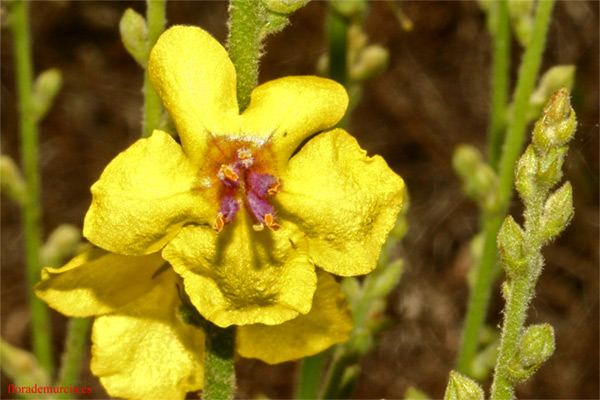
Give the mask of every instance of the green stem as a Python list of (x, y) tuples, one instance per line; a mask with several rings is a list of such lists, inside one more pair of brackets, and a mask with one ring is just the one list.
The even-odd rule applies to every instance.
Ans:
[(51, 333), (48, 308), (35, 294), (33, 288), (40, 278), (41, 269), (40, 254), (42, 228), (41, 223), (40, 178), (38, 159), (39, 150), (38, 141), (38, 130), (34, 113), (33, 98), (33, 74), (31, 48), (29, 33), (28, 2), (19, 0), (12, 4), (11, 27), (14, 43), (20, 135), (21, 141), (21, 156), (26, 185), (26, 195), (22, 210), (25, 240), (25, 252), (27, 268), (28, 294), (31, 311), (32, 325), (33, 351), (41, 366), (51, 375), (54, 369), (52, 355)]
[(501, 151), (501, 147), (504, 137), (503, 133), (506, 126), (506, 117), (509, 86), (510, 39), (510, 24), (506, 0), (502, 0), (495, 3), (496, 9), (495, 17), (496, 21), (495, 31), (492, 35), (493, 41), (492, 91), (491, 102), (491, 114), (489, 132), (489, 163), (492, 168), (497, 169)]
[[(62, 359), (61, 368), (58, 379), (57, 386), (67, 386), (76, 384), (80, 370), (82, 360), (86, 347), (86, 339), (88, 335), (92, 320), (91, 318), (73, 318), (69, 320), (67, 337), (65, 343), (65, 348)], [(56, 396), (60, 399), (65, 399), (69, 398), (69, 394), (61, 393)]]
[(323, 353), (304, 358), (300, 363), (300, 370), (297, 388), (295, 398), (298, 399), (316, 399), (318, 395), (323, 364)]
[(483, 225), (484, 235), (484, 249), (469, 302), (461, 349), (459, 354), (457, 370), (465, 374), (470, 374), (470, 365), (477, 350), (479, 333), (484, 322), (485, 314), (488, 306), (494, 269), (496, 265), (496, 238), (511, 199), (515, 164), (521, 151), (527, 123), (528, 102), (538, 74), (548, 29), (550, 23), (554, 0), (547, 0), (538, 2), (532, 38), (525, 52), (519, 71), (517, 85), (514, 96), (512, 117), (508, 127), (499, 167), (499, 182), (496, 212), (487, 217)]
[[(142, 137), (149, 137), (152, 133), (160, 124), (162, 117), (162, 104), (151, 82), (146, 68), (144, 76), (144, 112), (142, 132)], [(147, 54), (149, 54), (152, 48), (165, 28), (166, 22), (166, 0), (147, 0), (147, 16), (146, 16), (148, 27)]]
[(343, 351), (336, 351), (331, 365), (325, 380), (326, 383), (323, 389), (321, 399), (334, 399), (339, 398), (339, 392), (346, 369), (353, 361), (354, 357), (344, 353)]
[(205, 364), (205, 376), (203, 393), (202, 398), (205, 400), (219, 400), (233, 399), (236, 390), (234, 363), (235, 335), (235, 327), (221, 328), (209, 322), (205, 323), (206, 342), (204, 362)]
[(349, 21), (330, 5), (328, 13), (328, 23), (327, 27), (328, 31), (329, 59), (329, 78), (334, 80), (346, 87), (347, 85), (347, 49), (348, 45), (347, 41), (349, 25)]
[(258, 73), (259, 59), (261, 51), (262, 28), (265, 22), (265, 16), (263, 12), (261, 1), (231, 0), (229, 11), (230, 12), (229, 23), (228, 52), (237, 72), (237, 95), (240, 112), (242, 112), (248, 105), (250, 101), (250, 95), (253, 89), (257, 86), (258, 80)]

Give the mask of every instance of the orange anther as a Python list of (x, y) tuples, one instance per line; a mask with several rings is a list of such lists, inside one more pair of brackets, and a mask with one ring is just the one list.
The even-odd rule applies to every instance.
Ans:
[(282, 182), (280, 178), (277, 178), (275, 183), (272, 184), (268, 190), (268, 194), (270, 195), (274, 195), (280, 192), (282, 187)]
[(243, 149), (239, 149), (237, 153), (239, 159), (243, 160), (252, 158), (252, 152), (250, 149), (242, 148)]
[(213, 229), (218, 233), (220, 233), (224, 226), (225, 225), (224, 216), (220, 211), (215, 219), (213, 226)]
[(264, 217), (265, 223), (269, 229), (273, 230), (274, 231), (278, 230), (280, 227), (274, 220), (274, 216), (273, 218), (272, 214), (266, 214)]
[(236, 173), (230, 165), (222, 165), (219, 171), (219, 177), (222, 179), (223, 176), (232, 181), (236, 182), (239, 178), (238, 174)]

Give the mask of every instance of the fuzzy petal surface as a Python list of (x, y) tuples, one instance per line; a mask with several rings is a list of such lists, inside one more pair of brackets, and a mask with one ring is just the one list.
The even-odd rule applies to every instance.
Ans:
[(218, 234), (211, 227), (187, 225), (163, 250), (163, 257), (171, 263), (174, 269), (184, 279), (185, 289), (194, 305), (205, 318), (222, 327), (260, 323), (275, 325), (309, 312), (316, 287), (316, 275), (314, 266), (303, 247), (293, 245), (285, 236), (277, 235), (267, 229), (255, 233), (246, 213), (237, 216), (235, 222)]
[(339, 128), (321, 134), (312, 139), (291, 159), (283, 176), (284, 188), (277, 196), (280, 217), (294, 224), (308, 239), (310, 256), (316, 265), (336, 275), (349, 276), (368, 273), (375, 268), (381, 248), (394, 224), (402, 205), (404, 186), (402, 179), (392, 171), (381, 156), (368, 157), (352, 136)]
[(210, 183), (203, 181), (178, 144), (167, 133), (156, 130), (150, 138), (139, 140), (111, 161), (102, 174), (100, 178), (91, 188), (93, 198), (91, 206), (85, 218), (83, 232), (85, 237), (97, 246), (115, 253), (127, 255), (138, 255), (154, 253), (162, 248), (169, 240), (173, 238), (185, 223), (191, 221), (206, 221), (213, 217), (218, 207), (210, 189)]
[(277, 156), (279, 165), (284, 165), (303, 140), (320, 131), (331, 127), (341, 120), (348, 106), (348, 96), (343, 86), (333, 80), (312, 76), (290, 76), (267, 82), (255, 88), (251, 95), (251, 102), (242, 115), (244, 133), (251, 136), (264, 137), (272, 144), (273, 151)]
[(351, 312), (348, 302), (339, 285), (330, 274), (319, 270), (317, 288), (314, 296), (312, 309), (309, 313), (275, 326), (270, 326), (259, 324), (242, 326), (238, 330), (238, 335), (236, 344), (238, 353), (242, 356), (248, 358), (258, 358), (270, 364), (274, 364), (298, 359), (319, 353), (333, 345), (348, 340), (353, 327)]
[(184, 323), (178, 316), (178, 308), (181, 304), (175, 284), (178, 278), (171, 270), (166, 270), (154, 278), (155, 284), (153, 289), (121, 309), (116, 313), (98, 317), (94, 324), (92, 334), (92, 360), (91, 369), (111, 396), (118, 398), (145, 399), (184, 399), (187, 392), (201, 389), (203, 382), (203, 367), (204, 335), (201, 330)]
[(150, 53), (148, 71), (152, 83), (162, 101), (164, 106), (174, 120), (186, 154), (194, 164), (199, 164), (211, 143), (211, 134), (234, 133), (239, 129), (239, 112), (236, 94), (236, 78), (235, 69), (226, 51), (217, 40), (200, 28), (188, 26), (173, 26), (161, 35)]
[(153, 273), (165, 264), (159, 253), (143, 256), (123, 256), (107, 252), (101, 249), (92, 249), (76, 257), (64, 266), (58, 269), (50, 268), (44, 268), (42, 272), (42, 281), (37, 284), (35, 288), (36, 295), (46, 302), (49, 306), (70, 317), (86, 317), (114, 312), (149, 291), (155, 284), (152, 278)]

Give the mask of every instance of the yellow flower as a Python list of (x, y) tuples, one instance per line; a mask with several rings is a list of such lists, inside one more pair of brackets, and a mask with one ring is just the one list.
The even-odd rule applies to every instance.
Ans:
[(332, 80), (309, 76), (287, 77), (268, 82), (254, 89), (248, 108), (240, 115), (237, 102), (235, 69), (224, 48), (205, 31), (194, 27), (175, 26), (163, 33), (151, 53), (148, 66), (152, 82), (177, 127), (181, 145), (166, 133), (156, 130), (150, 138), (139, 140), (112, 161), (92, 188), (93, 201), (84, 221), (84, 235), (93, 243), (111, 252), (124, 255), (143, 255), (162, 251), (162, 256), (184, 280), (185, 289), (195, 307), (207, 319), (220, 326), (255, 324), (277, 325), (309, 312), (317, 285), (315, 265), (330, 273), (347, 276), (369, 273), (375, 266), (381, 247), (394, 223), (402, 204), (403, 182), (379, 156), (367, 157), (354, 138), (341, 129), (328, 130), (341, 119), (347, 107), (348, 97), (343, 87)]
[[(42, 280), (36, 287), (36, 294), (57, 310), (72, 317), (85, 317), (96, 316), (92, 333), (92, 372), (99, 377), (110, 396), (126, 398), (184, 398), (187, 392), (203, 388), (203, 368), (204, 336), (203, 331), (183, 322), (178, 311), (182, 305), (178, 290), (182, 280), (157, 253), (143, 256), (126, 256), (113, 254), (100, 249), (94, 249), (76, 257), (61, 269), (43, 269)], [(320, 352), (333, 344), (347, 340), (352, 329), (352, 322), (349, 306), (338, 285), (329, 273), (318, 271), (318, 288), (314, 296), (312, 309), (309, 313), (279, 325), (271, 326), (260, 324), (240, 326), (238, 330), (236, 346), (239, 354), (245, 357), (258, 358), (269, 363), (276, 363), (297, 359)]]

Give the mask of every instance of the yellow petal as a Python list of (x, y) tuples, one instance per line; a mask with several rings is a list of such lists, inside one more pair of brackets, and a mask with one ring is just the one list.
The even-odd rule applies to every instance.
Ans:
[(171, 263), (175, 271), (183, 277), (186, 291), (194, 305), (205, 318), (222, 327), (259, 323), (270, 325), (282, 323), (310, 310), (313, 295), (316, 288), (316, 276), (313, 265), (308, 258), (306, 252), (298, 245), (294, 248), (288, 238), (266, 229), (255, 233), (245, 211), (240, 210), (232, 225), (227, 226), (218, 234), (210, 228), (202, 226), (187, 226), (163, 249), (163, 257)]
[(236, 77), (234, 67), (225, 49), (208, 33), (196, 27), (182, 26), (173, 26), (160, 36), (150, 55), (148, 67), (148, 72), (153, 85), (161, 99), (164, 106), (174, 120), (186, 154), (194, 164), (199, 164), (210, 143), (210, 134), (237, 131), (239, 112), (236, 95)]
[(270, 364), (274, 364), (297, 359), (316, 354), (335, 344), (348, 340), (353, 327), (353, 323), (347, 299), (342, 293), (339, 285), (330, 274), (319, 270), (317, 288), (314, 297), (312, 309), (308, 314), (303, 315), (279, 325), (273, 326), (258, 324), (239, 327), (236, 345), (238, 353), (242, 356), (248, 358), (258, 358)]
[(181, 304), (175, 284), (178, 278), (170, 269), (155, 277), (156, 284), (150, 292), (115, 313), (98, 317), (94, 324), (92, 334), (92, 357), (91, 369), (111, 396), (121, 398), (152, 399), (183, 399), (187, 392), (201, 389), (203, 382), (203, 365), (204, 335), (201, 330), (185, 323), (178, 317), (178, 308)]
[(367, 157), (354, 138), (340, 128), (319, 135), (311, 140), (291, 159), (283, 176), (283, 191), (275, 197), (279, 204), (279, 217), (296, 224), (308, 239), (310, 256), (317, 266), (337, 275), (348, 276), (368, 273), (375, 268), (381, 248), (394, 224), (402, 205), (404, 186), (402, 179), (390, 169), (381, 156)]
[(151, 277), (165, 262), (158, 253), (145, 256), (124, 256), (110, 253), (100, 249), (92, 249), (74, 258), (67, 264), (61, 268), (45, 268), (42, 272), (42, 281), (35, 286), (35, 293), (51, 307), (66, 315), (73, 317), (85, 317), (112, 312), (137, 298), (148, 291), (156, 284)]
[(284, 165), (303, 140), (317, 132), (331, 127), (341, 120), (346, 110), (348, 103), (348, 96), (343, 86), (332, 80), (311, 76), (292, 76), (273, 80), (259, 86), (253, 90), (249, 106), (242, 115), (243, 123), (243, 130), (247, 135), (265, 138), (272, 144), (273, 151), (278, 157), (279, 165)]
[(112, 252), (128, 255), (150, 254), (159, 250), (177, 233), (184, 223), (192, 221), (200, 222), (207, 221), (216, 213), (218, 202), (211, 198), (210, 184), (201, 180), (196, 170), (185, 156), (180, 146), (167, 133), (156, 130), (150, 138), (139, 140), (126, 150), (118, 155), (106, 168), (99, 179), (92, 187), (93, 200), (84, 222), (84, 236), (93, 243)]

